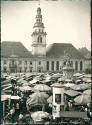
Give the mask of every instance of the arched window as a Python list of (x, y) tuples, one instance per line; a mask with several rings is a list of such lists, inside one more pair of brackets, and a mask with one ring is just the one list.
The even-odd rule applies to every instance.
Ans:
[(80, 65), (80, 70), (81, 72), (83, 68), (83, 64), (81, 60)]
[(75, 64), (75, 69), (77, 72), (78, 68), (78, 61), (76, 61)]
[(54, 61), (52, 61), (52, 66), (51, 64), (52, 69), (51, 67), (52, 71), (54, 71)]
[(49, 71), (49, 61), (47, 61), (47, 71)]
[(59, 70), (59, 61), (57, 61), (56, 64), (56, 70)]
[(38, 43), (42, 43), (42, 37), (40, 35), (38, 38)]
[(72, 68), (73, 66), (73, 62), (72, 60), (70, 64), (71, 66)]

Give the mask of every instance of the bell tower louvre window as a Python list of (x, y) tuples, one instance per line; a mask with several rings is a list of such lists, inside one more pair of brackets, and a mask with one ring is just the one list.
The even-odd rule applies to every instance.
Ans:
[(42, 37), (40, 36), (38, 36), (38, 43), (42, 43)]

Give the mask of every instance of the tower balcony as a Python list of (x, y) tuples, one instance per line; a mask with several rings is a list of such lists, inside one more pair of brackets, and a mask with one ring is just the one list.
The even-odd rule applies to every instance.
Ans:
[(35, 32), (33, 32), (31, 36), (36, 35), (47, 35), (47, 33), (42, 31), (37, 32), (36, 30)]

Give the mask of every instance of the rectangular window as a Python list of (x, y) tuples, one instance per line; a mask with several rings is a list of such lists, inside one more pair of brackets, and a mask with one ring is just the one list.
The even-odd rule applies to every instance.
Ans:
[(56, 64), (56, 70), (59, 70), (59, 61), (57, 61)]
[(49, 71), (49, 61), (47, 61), (47, 71)]
[(54, 71), (54, 61), (52, 61), (51, 69)]
[(61, 102), (61, 94), (55, 94), (55, 102), (58, 104), (62, 103)]

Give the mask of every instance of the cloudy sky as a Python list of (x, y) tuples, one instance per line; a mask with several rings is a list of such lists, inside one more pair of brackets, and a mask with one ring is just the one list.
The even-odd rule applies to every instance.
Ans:
[[(47, 36), (46, 40), (47, 44), (56, 43), (72, 43), (76, 48), (87, 47), (90, 51), (91, 47), (91, 42), (90, 23), (90, 0), (73, 0), (75, 1), (69, 0), (59, 0), (55, 2), (56, 1), (50, 1), (41, 0), (40, 5), (40, 6), (42, 10), (43, 22), (45, 26), (45, 31), (47, 32)], [(33, 26), (35, 22), (35, 19), (37, 7), (39, 7), (38, 2), (39, 1), (2, 1), (1, 4), (1, 41), (19, 41), (23, 43), (25, 47), (29, 50), (31, 50), (31, 48), (32, 40), (31, 35), (33, 31)]]

